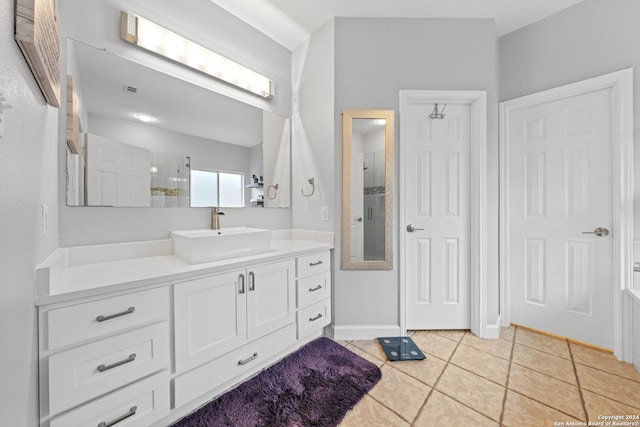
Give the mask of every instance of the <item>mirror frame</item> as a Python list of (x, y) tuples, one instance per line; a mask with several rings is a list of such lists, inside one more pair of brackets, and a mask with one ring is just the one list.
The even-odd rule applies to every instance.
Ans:
[[(342, 215), (342, 270), (393, 270), (393, 252), (392, 248), (393, 236), (394, 155), (394, 126), (395, 110), (346, 110), (342, 112), (343, 120), (343, 169), (342, 174), (343, 206)], [(355, 261), (351, 260), (351, 208), (352, 196), (351, 192), (352, 146), (353, 119), (386, 119), (385, 132), (385, 220), (384, 229), (385, 237), (384, 260), (371, 260)]]

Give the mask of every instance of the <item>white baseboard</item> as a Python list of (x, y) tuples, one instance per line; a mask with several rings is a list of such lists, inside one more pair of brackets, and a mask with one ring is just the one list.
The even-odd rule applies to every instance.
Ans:
[(334, 340), (361, 340), (372, 339), (380, 337), (397, 336), (401, 336), (401, 330), (399, 325), (332, 325), (326, 328), (326, 332), (328, 336), (332, 336)]
[(496, 339), (500, 337), (501, 323), (501, 317), (499, 314), (498, 316), (495, 323), (493, 324), (486, 324), (485, 329), (485, 336), (484, 338), (492, 339)]

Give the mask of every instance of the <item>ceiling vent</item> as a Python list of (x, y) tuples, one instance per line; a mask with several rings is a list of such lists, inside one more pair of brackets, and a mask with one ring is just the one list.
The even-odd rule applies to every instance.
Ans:
[(135, 95), (139, 94), (139, 88), (136, 87), (131, 85), (125, 84), (123, 90), (125, 93)]

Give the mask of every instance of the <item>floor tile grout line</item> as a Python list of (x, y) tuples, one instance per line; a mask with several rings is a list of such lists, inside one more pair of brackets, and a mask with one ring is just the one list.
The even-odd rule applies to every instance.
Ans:
[(567, 339), (567, 344), (569, 348), (569, 353), (571, 357), (571, 360), (578, 387), (579, 394), (581, 402), (585, 417), (585, 421), (589, 421), (589, 415), (584, 397), (582, 388), (578, 374), (576, 364), (571, 347), (570, 343)]
[(499, 421), (499, 425), (504, 425), (504, 419), (506, 404), (507, 396), (509, 389), (509, 384), (511, 369), (513, 362), (513, 356), (515, 349), (515, 335), (517, 332), (517, 327), (515, 327), (513, 339), (511, 342), (511, 349), (506, 381), (504, 386), (505, 390), (502, 405), (500, 417)]
[(564, 410), (551, 406), (550, 405), (535, 398), (525, 394), (522, 392), (512, 389), (508, 390), (523, 397), (555, 411), (572, 418), (580, 418), (573, 415)]
[[(505, 384), (502, 384), (490, 378), (488, 378), (480, 374), (469, 369), (459, 365), (455, 362), (452, 361), (451, 364), (456, 367), (467, 372), (486, 380), (492, 383), (501, 387), (506, 387)], [(510, 362), (504, 359), (500, 359), (505, 361), (508, 363)]]
[[(585, 363), (579, 361), (575, 361), (571, 347), (572, 344), (578, 346), (589, 349), (595, 351), (600, 351), (604, 353), (604, 351), (590, 348), (579, 343), (575, 343), (568, 339), (563, 340), (568, 343), (568, 346), (570, 350), (570, 358), (561, 357), (558, 353), (554, 353), (550, 351), (547, 351), (542, 348), (529, 345), (514, 341), (514, 344), (520, 345), (525, 347), (542, 352), (549, 355), (555, 356), (568, 361), (572, 361), (572, 363), (577, 364), (588, 367), (601, 372), (605, 373), (637, 383), (640, 383), (640, 380), (636, 380), (628, 377), (628, 376), (618, 374), (605, 369)], [(614, 360), (614, 362), (625, 363), (619, 360)], [(558, 338), (548, 337), (557, 340), (561, 340)], [(547, 336), (543, 334), (538, 334), (545, 337)], [(516, 362), (518, 364), (521, 366), (526, 366)], [(529, 329), (523, 328), (525, 330)]]
[[(579, 361), (575, 361), (575, 365), (580, 365), (607, 374), (623, 379), (624, 379), (640, 384), (640, 380), (635, 380), (623, 375), (620, 375), (613, 372), (590, 365), (583, 363)], [(624, 363), (626, 362), (619, 361), (617, 362)]]
[(534, 347), (531, 345), (524, 344), (520, 342), (515, 342), (515, 339), (514, 341), (514, 345), (516, 344), (527, 348), (528, 349), (533, 349), (543, 353), (555, 356), (565, 360), (570, 360), (570, 358), (564, 357), (563, 357), (557, 353), (554, 353), (550, 351), (548, 351), (540, 347)]
[[(595, 391), (589, 388), (584, 388), (584, 391), (594, 394), (598, 396), (617, 403), (634, 408), (637, 410), (640, 410), (640, 405), (636, 405), (625, 402), (623, 402), (611, 396), (603, 394), (597, 391)], [(580, 389), (583, 390), (582, 386)]]
[(448, 367), (453, 356), (459, 347), (464, 336), (464, 333), (458, 341), (454, 349), (449, 356), (445, 363), (445, 365), (430, 390), (428, 394), (420, 408), (410, 423), (412, 427), (416, 421), (420, 416), (426, 405), (433, 393), (437, 385), (445, 371), (447, 367)]
[[(571, 383), (562, 379), (541, 371), (535, 368), (528, 366), (524, 365), (521, 363), (515, 362), (511, 362), (514, 364), (524, 368), (535, 372), (545, 376), (549, 378), (557, 380), (574, 387), (578, 387), (578, 383)], [(568, 359), (564, 359), (566, 360), (570, 362), (572, 362)], [(572, 363), (572, 366), (575, 370), (575, 368)]]
[[(369, 396), (373, 400), (394, 414), (400, 419), (407, 422), (410, 426), (413, 422), (407, 420), (399, 413), (374, 397), (370, 393), (373, 389), (373, 388), (367, 392), (365, 396)], [(415, 380), (422, 382), (414, 377), (403, 372), (398, 369), (393, 367), (393, 365), (389, 363), (391, 361), (387, 360), (383, 360), (380, 369), (384, 366), (387, 365), (392, 369), (396, 370), (406, 375)], [(373, 354), (363, 349), (359, 349), (372, 356), (378, 360)], [(377, 339), (373, 339), (374, 343)], [(428, 400), (428, 396), (424, 401)]]
[[(572, 415), (561, 409), (552, 406), (533, 397), (513, 389), (510, 389), (507, 384), (507, 389), (538, 403), (546, 407), (562, 413), (568, 416), (575, 418), (575, 415)], [(564, 383), (577, 388), (579, 393), (582, 399), (581, 389), (578, 384), (572, 384), (560, 379), (539, 371), (530, 367), (528, 367), (516, 362), (512, 362), (512, 363), (530, 370), (550, 378), (558, 380), (564, 382)], [(575, 371), (575, 365), (573, 365), (573, 360), (561, 358), (570, 361)], [(514, 351), (515, 349), (515, 339), (514, 341)], [(510, 367), (509, 374), (511, 371), (511, 363)], [(525, 346), (528, 348), (532, 348), (533, 347)], [(576, 375), (576, 381), (577, 379), (577, 374), (573, 373)], [(584, 410), (584, 404), (583, 407)]]
[[(436, 386), (440, 380), (444, 372), (451, 362), (451, 360), (459, 347), (459, 346), (463, 344), (462, 341), (465, 335), (463, 335), (458, 342), (452, 353), (448, 359), (440, 374), (434, 384), (431, 390), (417, 414), (411, 424), (412, 427), (416, 421), (420, 416), (434, 391), (437, 391), (448, 398), (454, 401), (468, 409), (474, 412), (491, 421), (495, 421), (495, 420), (473, 408), (453, 397), (439, 390), (436, 390)], [(472, 347), (475, 351), (481, 351), (483, 350), (476, 349)], [(454, 364), (452, 365), (458, 367), (458, 366)], [(501, 388), (505, 386), (500, 385)], [(465, 369), (468, 373), (469, 371)], [(441, 360), (443, 359), (437, 358)]]

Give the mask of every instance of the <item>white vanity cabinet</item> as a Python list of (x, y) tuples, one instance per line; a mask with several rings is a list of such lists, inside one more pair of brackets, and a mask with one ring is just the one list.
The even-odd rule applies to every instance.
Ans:
[[(41, 421), (42, 425), (61, 426), (85, 425), (90, 421), (97, 421), (95, 425), (110, 425), (114, 420), (127, 419), (130, 425), (146, 425), (165, 416), (170, 411), (169, 384), (170, 353), (169, 346), (169, 294), (166, 286), (158, 288), (95, 299), (76, 300), (71, 303), (55, 304), (41, 307), (39, 312), (40, 330), (40, 389)], [(101, 407), (98, 414), (89, 408)]]
[[(174, 284), (173, 288), (174, 296), (175, 364), (178, 377), (174, 380), (176, 406), (191, 399), (232, 378), (248, 371), (256, 364), (294, 344), (295, 334), (286, 332), (295, 330), (295, 263), (293, 259), (285, 261), (253, 266), (243, 269), (199, 278)], [(204, 364), (201, 368), (189, 370)], [(280, 330), (288, 325), (292, 327)]]
[(321, 335), (331, 320), (331, 265), (332, 233), (286, 230), (272, 240), (270, 250), (263, 253), (196, 264), (187, 263), (172, 252), (173, 248), (165, 242), (143, 242), (60, 249), (36, 270), (36, 302), (39, 318), (40, 427), (99, 426), (164, 427), (246, 380)]
[(298, 339), (320, 331), (331, 322), (331, 276), (330, 251), (319, 252), (319, 253), (296, 258), (297, 318), (297, 333)]

